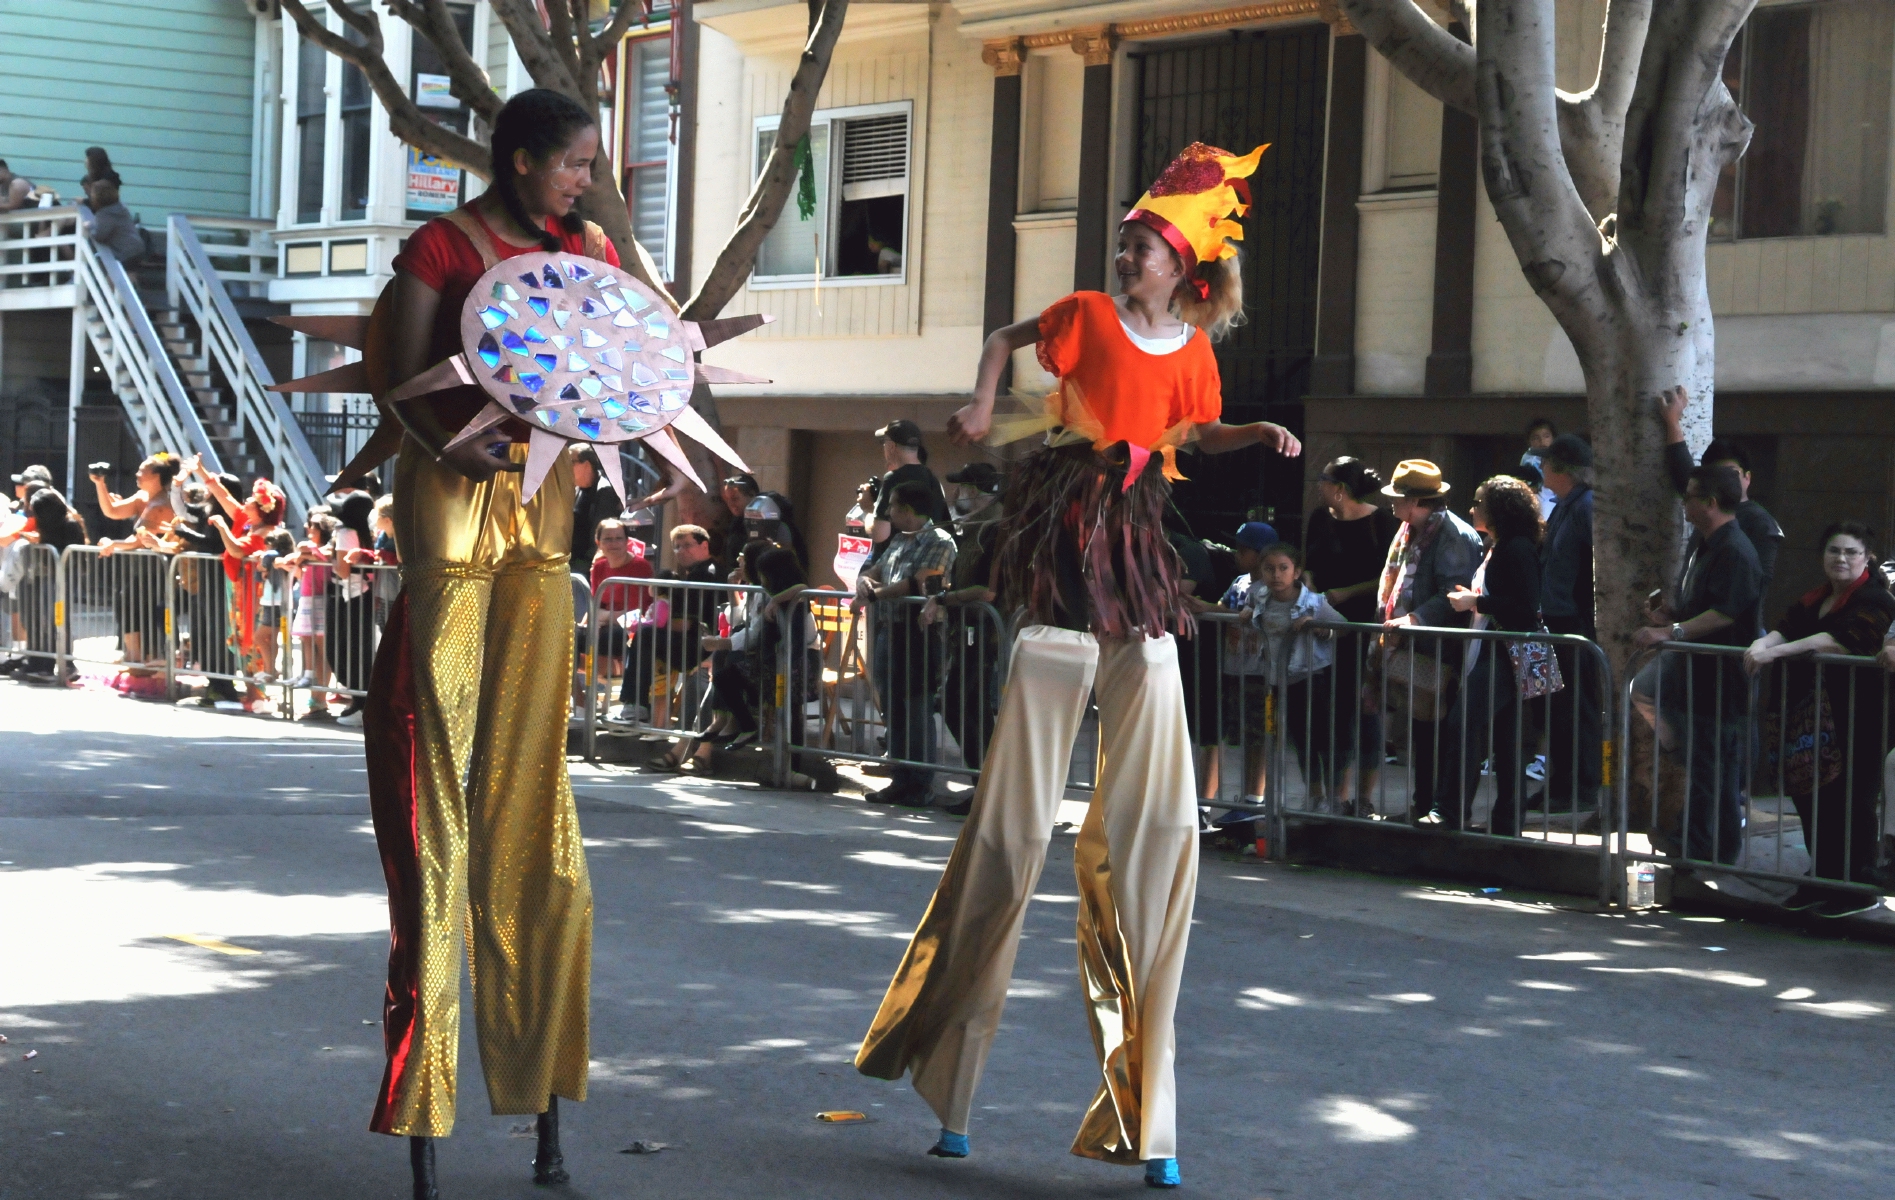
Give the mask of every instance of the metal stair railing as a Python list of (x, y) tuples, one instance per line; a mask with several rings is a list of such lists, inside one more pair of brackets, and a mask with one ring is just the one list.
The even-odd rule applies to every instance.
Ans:
[(129, 416), (142, 447), (149, 454), (162, 450), (199, 455), (206, 470), (222, 471), (221, 461), (161, 341), (133, 281), (112, 252), (81, 235), (76, 241), (75, 276), (82, 288), (74, 318), (84, 321), (88, 337)]
[(199, 327), (203, 351), (220, 367), (233, 394), (234, 423), (246, 446), (269, 462), (272, 479), (284, 490), (293, 511), (322, 503), (327, 486), (324, 470), (283, 395), (265, 390), (275, 381), (240, 317), (209, 255), (185, 216), (169, 217), (169, 253), (167, 257), (167, 292), (171, 306), (189, 314)]

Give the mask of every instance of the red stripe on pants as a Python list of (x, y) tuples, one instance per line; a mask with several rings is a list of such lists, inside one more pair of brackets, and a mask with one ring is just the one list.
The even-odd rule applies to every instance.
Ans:
[(403, 593), (393, 601), (374, 664), (363, 716), (369, 792), (374, 829), (388, 889), (391, 930), (387, 987), (384, 1004), (384, 1037), (388, 1063), (370, 1127), (375, 1132), (392, 1133), (392, 1113), (409, 1061), (418, 1004), (420, 894), (414, 758), (415, 735), (413, 678), (409, 651), (407, 598)]

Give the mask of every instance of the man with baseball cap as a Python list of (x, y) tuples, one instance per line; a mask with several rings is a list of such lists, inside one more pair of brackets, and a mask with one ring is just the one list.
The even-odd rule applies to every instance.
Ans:
[(882, 480), (870, 533), (871, 538), (879, 550), (893, 532), (886, 513), (895, 489), (905, 482), (912, 480), (926, 484), (932, 497), (926, 517), (946, 529), (952, 519), (941, 483), (927, 465), (927, 452), (919, 424), (907, 419), (895, 419), (874, 432), (880, 440), (887, 471)]
[[(1579, 435), (1559, 434), (1541, 453), (1545, 485), (1557, 498), (1541, 543), (1543, 617), (1549, 632), (1596, 638), (1593, 584), (1593, 450)], [(1542, 804), (1552, 812), (1595, 810), (1602, 772), (1598, 671), (1570, 647), (1554, 647), (1566, 686), (1553, 694), (1550, 700), (1547, 775)]]
[(29, 486), (35, 483), (50, 487), (55, 485), (50, 471), (45, 465), (29, 465), (20, 472), (12, 474), (11, 478), (14, 485), (16, 499), (24, 501), (25, 493)]

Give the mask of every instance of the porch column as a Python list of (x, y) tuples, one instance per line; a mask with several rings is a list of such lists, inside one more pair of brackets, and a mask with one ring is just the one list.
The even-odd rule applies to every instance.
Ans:
[[(1478, 150), (1477, 119), (1450, 106), (1444, 106), (1438, 174), (1437, 218), (1431, 351), (1425, 367), (1425, 394), (1432, 396), (1465, 396), (1472, 392), (1471, 346)], [(1450, 27), (1457, 37), (1467, 41), (1466, 30), (1457, 23)]]
[(1341, 22), (1333, 28), (1318, 295), (1317, 337), (1309, 389), (1315, 396), (1338, 396), (1353, 393), (1360, 218), (1357, 206), (1361, 189), (1367, 55), (1366, 39)]
[(988, 195), (983, 333), (989, 334), (1013, 321), (1017, 265), (1017, 239), (1013, 225), (1018, 203), (1022, 106), (1023, 46), (1018, 39), (985, 42), (981, 58), (995, 70), (990, 144), (990, 174)]
[(1105, 291), (1107, 251), (1110, 244), (1110, 164), (1113, 85), (1112, 59), (1118, 38), (1112, 26), (1074, 32), (1070, 45), (1074, 52), (1081, 55), (1085, 63), (1076, 220), (1074, 290)]

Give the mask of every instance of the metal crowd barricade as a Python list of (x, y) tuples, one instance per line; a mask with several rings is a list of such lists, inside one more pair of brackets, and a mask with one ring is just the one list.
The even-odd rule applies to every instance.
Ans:
[(14, 547), (16, 577), (11, 592), (0, 593), (4, 611), (4, 638), (14, 654), (25, 659), (30, 670), (56, 671), (60, 665), (62, 613), (59, 602), (60, 552), (52, 547), (23, 542)]
[[(1209, 639), (1186, 671), (1187, 704), (1200, 747), (1202, 798), (1266, 829), (1269, 845), (1280, 846), (1289, 820), (1353, 823), (1396, 821), (1458, 837), (1502, 839), (1596, 851), (1601, 899), (1610, 899), (1614, 880), (1608, 788), (1590, 770), (1610, 753), (1599, 732), (1609, 728), (1610, 666), (1597, 644), (1575, 636), (1412, 626), (1401, 627), (1315, 622), (1302, 632), (1268, 635), (1239, 613), (1209, 613), (1199, 616), (1199, 637)], [(1571, 694), (1555, 708), (1552, 697), (1521, 698), (1511, 648), (1529, 643), (1563, 650), (1562, 675)], [(1528, 771), (1543, 735), (1567, 748), (1537, 799), (1529, 794)], [(1226, 778), (1233, 767), (1243, 772), (1234, 790)], [(1325, 640), (1329, 654), (1314, 651)]]
[(1777, 901), (1785, 885), (1878, 896), (1877, 859), (1888, 826), (1884, 785), (1891, 756), (1890, 674), (1873, 658), (1818, 653), (1779, 660), (1755, 678), (1745, 668), (1743, 647), (1667, 642), (1626, 683), (1621, 718), (1624, 796), (1617, 832), (1626, 862), (1673, 862), (1707, 875), (1741, 877)]
[(992, 737), (1010, 654), (1007, 624), (990, 603), (940, 605), (940, 620), (922, 625), (923, 598), (880, 601), (855, 610), (851, 593), (813, 590), (804, 594), (821, 639), (822, 668), (800, 705), (785, 705), (784, 743), (790, 752), (816, 752), (824, 757), (977, 776)]
[[(729, 652), (704, 649), (701, 639), (741, 627), (745, 605), (763, 602), (762, 589), (748, 585), (625, 576), (602, 579), (584, 635), (588, 665), (583, 682), (595, 717), (587, 725), (587, 755), (596, 752), (596, 731), (601, 729), (678, 739), (707, 735), (721, 701), (739, 726), (748, 725), (766, 738), (772, 726), (761, 723), (762, 680), (752, 678), (740, 687), (732, 676), (721, 697), (712, 694), (715, 667), (730, 661)], [(602, 685), (616, 684), (616, 702), (597, 704)]]
[[(320, 639), (295, 638), (299, 669), (291, 681), (291, 692), (306, 674), (310, 675), (310, 691), (359, 699), (366, 696), (381, 630), (378, 614), (378, 598), (387, 598), (399, 589), (399, 568), (380, 564), (350, 564), (345, 571), (333, 566), (323, 598), (323, 632)], [(320, 645), (320, 651), (312, 656), (305, 647), (306, 640)], [(286, 610), (285, 615), (292, 633), (296, 627), (294, 615)]]
[(150, 550), (117, 550), (107, 555), (97, 546), (73, 545), (59, 555), (56, 615), (62, 670), (80, 665), (119, 670), (138, 678), (163, 679), (162, 687), (168, 693), (172, 683), (172, 600), (169, 556)]

